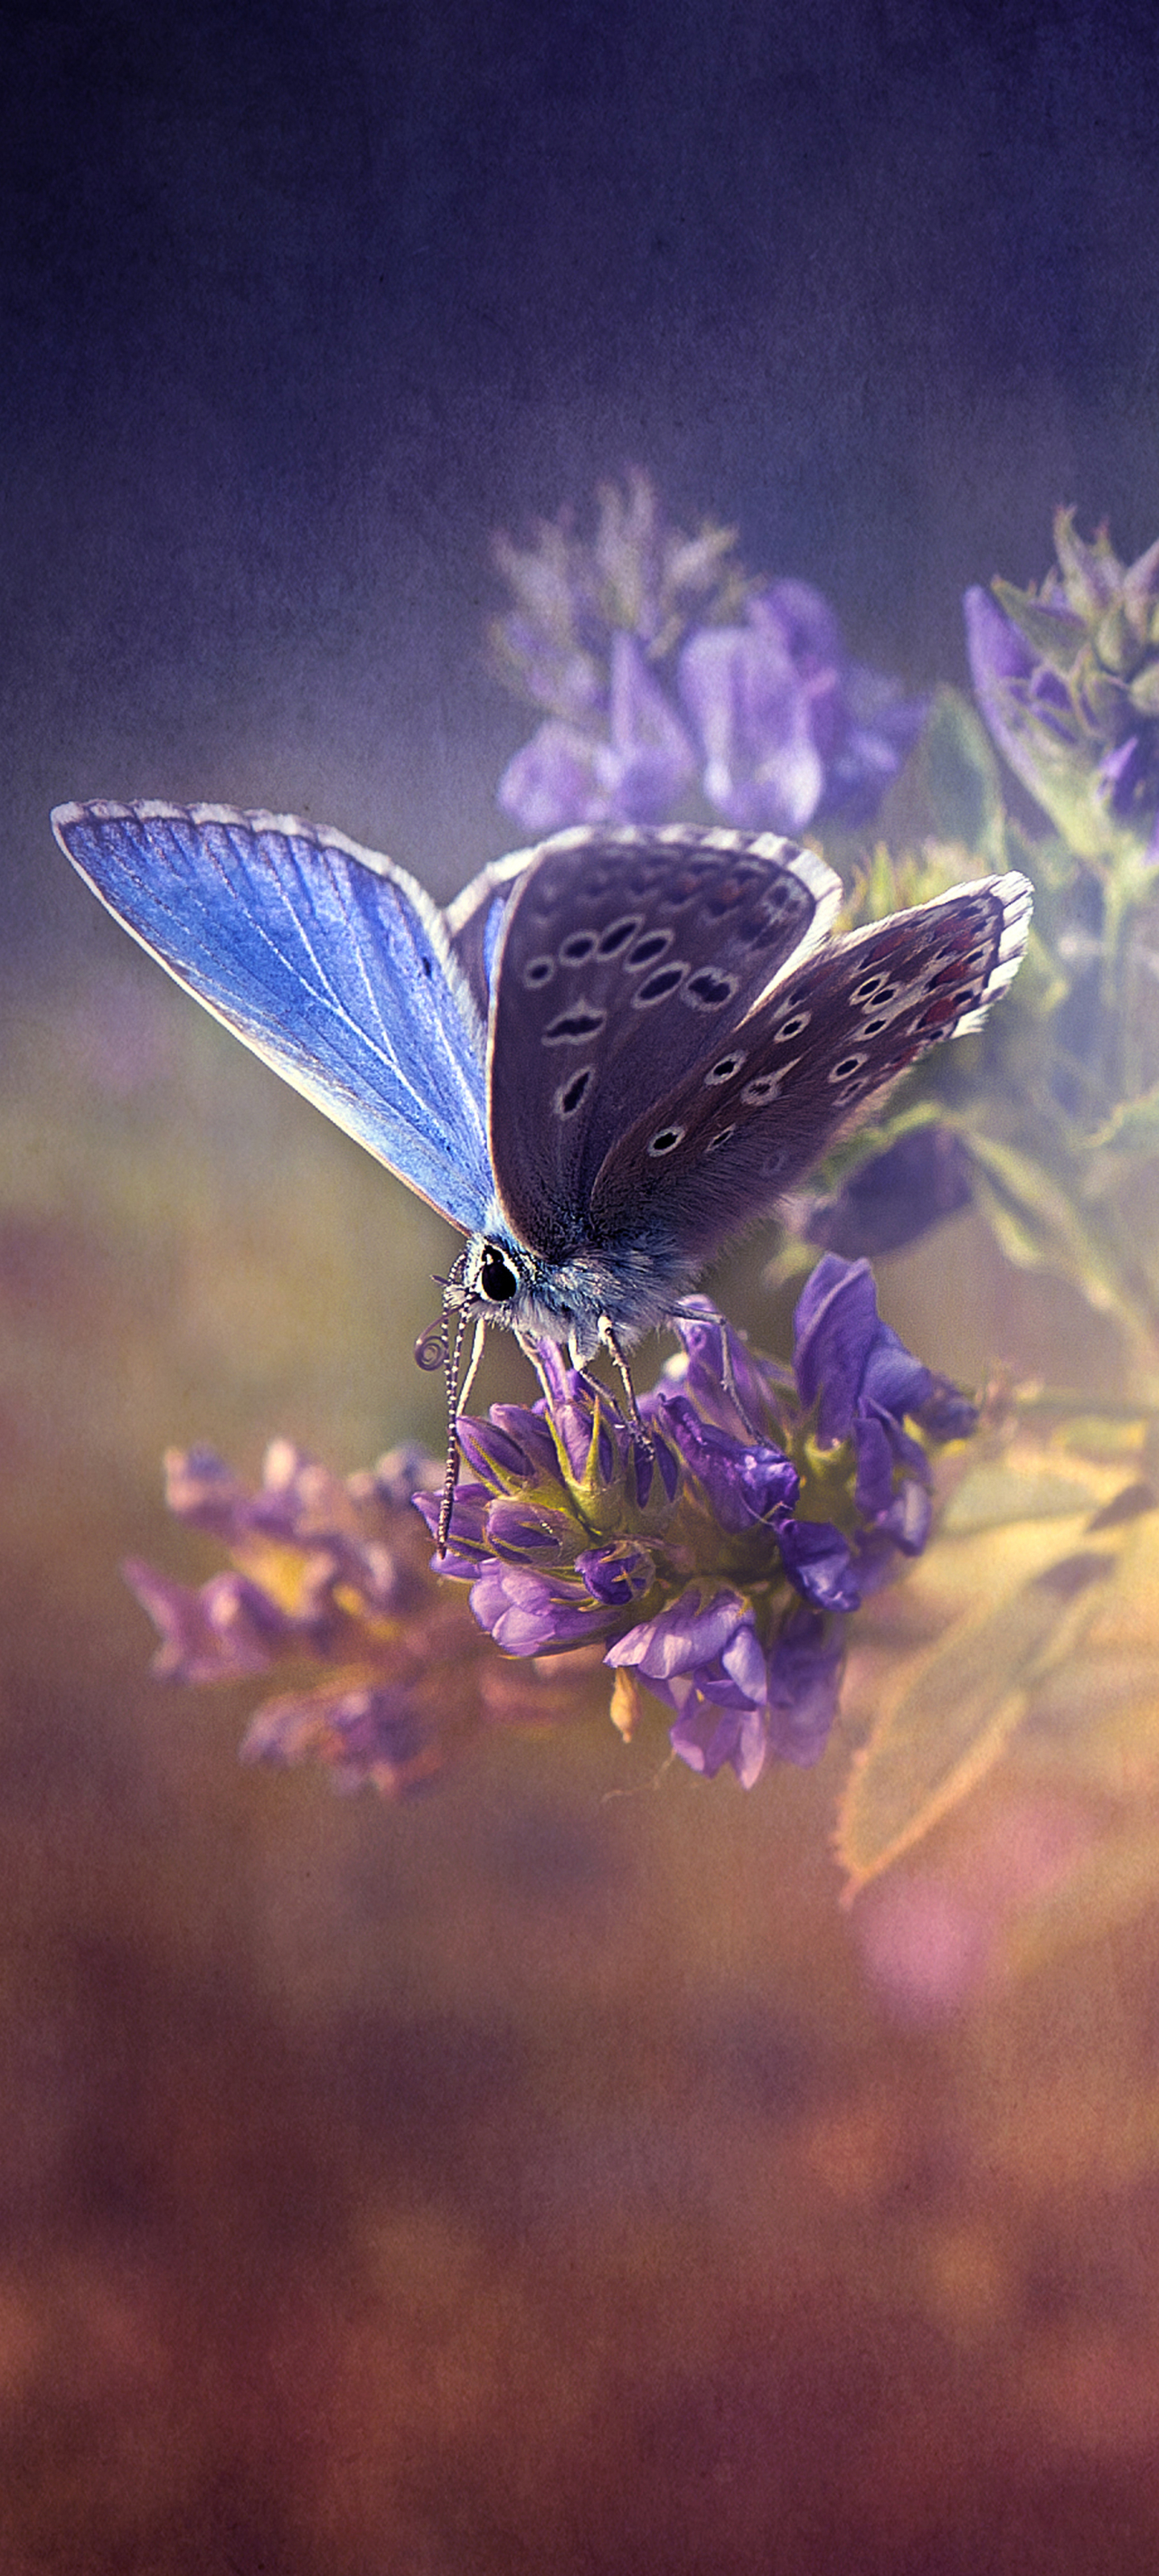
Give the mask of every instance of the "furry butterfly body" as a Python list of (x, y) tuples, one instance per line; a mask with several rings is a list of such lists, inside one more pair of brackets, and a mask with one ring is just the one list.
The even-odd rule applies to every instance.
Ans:
[(684, 827), (571, 830), (489, 866), (443, 913), (406, 872), (329, 831), (287, 818), (152, 804), (65, 806), (53, 817), (58, 839), (83, 877), (136, 939), (250, 1047), (468, 1235), (455, 1276), (466, 1308), (499, 1317), (525, 1338), (565, 1342), (580, 1363), (603, 1341), (616, 1352), (671, 1314), (713, 1252), (785, 1196), (875, 1098), (936, 1042), (975, 1028), (1018, 969), (1028, 930), (1032, 889), (1020, 875), (986, 878), (840, 939), (831, 936), (841, 883), (818, 856), (776, 836)]

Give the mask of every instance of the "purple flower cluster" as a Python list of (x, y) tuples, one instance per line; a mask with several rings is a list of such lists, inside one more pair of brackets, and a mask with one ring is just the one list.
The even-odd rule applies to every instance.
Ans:
[(342, 1481), (283, 1441), (270, 1447), (260, 1488), (250, 1492), (211, 1451), (170, 1454), (167, 1498), (178, 1518), (224, 1543), (233, 1565), (196, 1589), (134, 1564), (128, 1578), (161, 1633), (157, 1673), (180, 1682), (233, 1681), (290, 1666), (291, 1688), (257, 1710), (242, 1748), (250, 1759), (324, 1761), (342, 1786), (369, 1782), (393, 1796), (419, 1788), (487, 1725), (567, 1723), (591, 1711), (593, 1683), (612, 1674), (612, 1716), (626, 1734), (641, 1715), (645, 1690), (668, 1711), (673, 1749), (709, 1778), (728, 1765), (750, 1786), (771, 1757), (808, 1764), (823, 1751), (838, 1699), (845, 1617), (927, 1539), (930, 1524), (931, 1444), (966, 1436), (976, 1417), (964, 1398), (916, 1361), (879, 1317), (869, 1265), (826, 1256), (797, 1305), (794, 1372), (759, 1358), (705, 1300), (688, 1299), (677, 1328), (681, 1349), (632, 1419), (548, 1343), (536, 1355), (544, 1392), (535, 1406), (495, 1405), (486, 1420), (460, 1418), (462, 1462), (446, 1556), (429, 1557), (440, 1508), (432, 1462), (396, 1451), (369, 1473)]
[(905, 700), (895, 684), (850, 659), (832, 611), (817, 590), (795, 579), (749, 584), (736, 561), (730, 531), (710, 526), (692, 540), (667, 526), (647, 476), (630, 473), (625, 490), (601, 489), (594, 540), (579, 540), (568, 517), (540, 526), (532, 549), (498, 540), (496, 557), (516, 603), (491, 629), (497, 662), (521, 693), (546, 712), (536, 732), (509, 763), (497, 791), (504, 810), (537, 837), (570, 824), (678, 820), (697, 784), (710, 814), (739, 829), (793, 832), (829, 814), (855, 825), (871, 817), (925, 720), (925, 702)]
[(1080, 856), (1098, 858), (1122, 834), (1141, 844), (1148, 864), (1159, 864), (1159, 542), (1128, 568), (1118, 561), (1103, 530), (1089, 546), (1076, 535), (1071, 511), (1059, 511), (1054, 525), (1058, 566), (1035, 592), (996, 581), (993, 595), (976, 587), (965, 594), (967, 640), (975, 691), (989, 730), (1011, 766)]
[[(168, 1454), (167, 1499), (177, 1518), (223, 1542), (234, 1564), (197, 1589), (182, 1585), (138, 1562), (126, 1567), (127, 1578), (161, 1634), (155, 1669), (161, 1678), (187, 1683), (230, 1682), (290, 1667), (295, 1687), (258, 1708), (243, 1743), (245, 1758), (280, 1763), (321, 1760), (343, 1788), (369, 1784), (394, 1797), (421, 1789), (484, 1724), (526, 1718), (534, 1691), (496, 1657), (462, 1599), (431, 1576), (425, 1532), (411, 1504), (417, 1482), (438, 1474), (434, 1462), (402, 1450), (382, 1459), (373, 1471), (342, 1480), (282, 1440), (268, 1450), (261, 1487), (250, 1492), (215, 1454), (204, 1449)], [(556, 1717), (576, 1712), (557, 1689), (544, 1713)]]
[[(508, 1656), (546, 1657), (597, 1643), (616, 1678), (612, 1712), (626, 1732), (636, 1720), (641, 1685), (672, 1712), (671, 1744), (684, 1761), (709, 1777), (728, 1764), (748, 1787), (771, 1757), (811, 1763), (823, 1751), (837, 1702), (845, 1615), (925, 1543), (931, 1522), (929, 1441), (963, 1438), (976, 1419), (966, 1400), (921, 1365), (879, 1319), (870, 1267), (826, 1256), (797, 1305), (794, 1377), (757, 1358), (705, 1301), (691, 1298), (675, 1328), (683, 1349), (632, 1421), (550, 1344), (537, 1353), (546, 1393), (535, 1407), (494, 1406), (487, 1421), (462, 1420), (459, 1440), (469, 1476), (458, 1488), (443, 1573), (470, 1583), (474, 1616)], [(415, 1496), (434, 1533), (438, 1499)]]

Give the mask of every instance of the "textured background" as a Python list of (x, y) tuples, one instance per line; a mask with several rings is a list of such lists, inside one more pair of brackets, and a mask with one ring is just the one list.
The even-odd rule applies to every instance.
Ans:
[[(159, 1692), (116, 1562), (130, 1548), (192, 1575), (211, 1563), (162, 1522), (155, 1462), (165, 1439), (212, 1438), (249, 1471), (277, 1429), (352, 1467), (436, 1415), (409, 1362), (444, 1233), (176, 997), (75, 887), (46, 832), (51, 802), (91, 794), (226, 798), (324, 817), (450, 890), (502, 844), (493, 781), (526, 726), (482, 668), (488, 530), (578, 498), (630, 459), (652, 469), (675, 517), (735, 519), (750, 564), (819, 581), (862, 654), (918, 685), (963, 674), (958, 598), (966, 581), (1042, 572), (1058, 499), (1136, 552), (1159, 527), (1159, 152), (1152, 8), (869, 0), (694, 6), (192, 2), (183, 13), (112, 5), (7, 13), (4, 41), (1, 947), (7, 989), (0, 1107), (0, 2548), (6, 2576), (514, 2576), (515, 2571), (1037, 2576), (1153, 2567), (1159, 2538), (1159, 2175), (1154, 1934), (1104, 1942), (951, 2020), (897, 2019), (867, 1973), (826, 1846), (840, 1751), (815, 1775), (711, 1792), (600, 1726), (562, 1742), (498, 1746), (426, 1804), (397, 1812), (233, 1763), (247, 1700)], [(1004, 1303), (966, 1220), (887, 1281), (896, 1321), (921, 1310), (923, 1355), (965, 1369), (998, 1348), (1068, 1375), (1077, 1363), (1055, 1306)]]
[(1063, 497), (1135, 550), (1153, 533), (1159, 280), (1151, 9), (929, 0), (609, 7), (606, 0), (440, 0), (436, 7), (282, 0), (150, 12), (113, 3), (6, 15), (4, 549), (8, 775), (3, 831), (8, 903), (32, 934), (84, 918), (43, 846), (43, 807), (65, 795), (158, 793), (307, 807), (452, 886), (498, 841), (490, 783), (521, 722), (476, 668), (489, 528), (586, 495), (597, 476), (632, 458), (652, 468), (676, 518), (735, 518), (754, 566), (806, 574), (831, 593), (859, 646), (918, 679), (960, 673), (959, 590), (999, 569), (1021, 581), (1046, 567), (1050, 508)]

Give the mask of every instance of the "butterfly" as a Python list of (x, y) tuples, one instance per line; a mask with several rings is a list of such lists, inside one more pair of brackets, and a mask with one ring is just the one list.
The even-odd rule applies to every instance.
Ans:
[(62, 848), (105, 905), (161, 964), (256, 1053), (468, 1236), (447, 1292), (463, 1313), (502, 1319), (526, 1342), (557, 1341), (582, 1366), (602, 1343), (616, 1358), (677, 1308), (711, 1253), (782, 1199), (888, 1086), (936, 1042), (974, 1030), (1015, 975), (1026, 943), (1033, 891), (1021, 874), (986, 877), (841, 938), (831, 935), (842, 884), (820, 856), (774, 834), (684, 827), (574, 828), (492, 863), (442, 912), (409, 873), (330, 830), (290, 818), (156, 803), (65, 805), (52, 818)]

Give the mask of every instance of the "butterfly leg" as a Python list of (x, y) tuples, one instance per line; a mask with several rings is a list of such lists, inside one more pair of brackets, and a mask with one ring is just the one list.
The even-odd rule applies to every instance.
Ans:
[(628, 1363), (620, 1347), (610, 1317), (601, 1316), (599, 1326), (600, 1345), (608, 1351), (620, 1378), (626, 1396), (629, 1416), (633, 1429), (640, 1439), (649, 1457), (653, 1456), (653, 1444), (648, 1427), (641, 1416)]
[(715, 1328), (720, 1337), (719, 1372), (722, 1388), (734, 1406), (742, 1424), (754, 1441), (761, 1442), (767, 1438), (767, 1431), (752, 1419), (747, 1409), (733, 1363), (733, 1331), (725, 1317), (705, 1299), (697, 1297), (686, 1304), (677, 1305), (673, 1310), (673, 1319), (680, 1317)]

